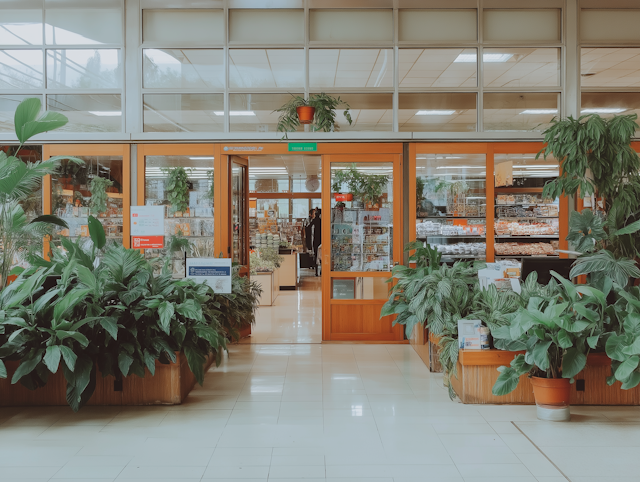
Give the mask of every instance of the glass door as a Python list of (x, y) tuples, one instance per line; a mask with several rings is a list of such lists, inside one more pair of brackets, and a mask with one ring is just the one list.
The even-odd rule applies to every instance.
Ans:
[(345, 156), (325, 156), (322, 173), (330, 173), (330, 182), (323, 183), (323, 209), (321, 214), (323, 229), (321, 252), (322, 256), (323, 294), (326, 308), (323, 326), (323, 339), (339, 341), (402, 341), (404, 337), (402, 327), (392, 327), (392, 317), (380, 318), (380, 310), (388, 298), (388, 285), (385, 281), (390, 278), (392, 267), (401, 261), (402, 250), (401, 183), (401, 159), (399, 155)]
[(249, 239), (248, 232), (249, 221), (248, 198), (248, 161), (238, 156), (230, 156), (230, 203), (231, 209), (230, 228), (230, 234), (231, 256), (233, 261), (243, 266), (248, 266), (248, 243)]

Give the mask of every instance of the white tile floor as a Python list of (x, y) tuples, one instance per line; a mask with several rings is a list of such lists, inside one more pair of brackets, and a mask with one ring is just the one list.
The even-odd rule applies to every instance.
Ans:
[(449, 401), (440, 375), (430, 374), (409, 345), (233, 345), (222, 366), (208, 371), (204, 387), (197, 387), (182, 406), (121, 408), (87, 407), (75, 415), (67, 408), (0, 408), (0, 481), (171, 481), (264, 481), (481, 482), (628, 482), (640, 480), (640, 408), (573, 407), (574, 420), (569, 423), (547, 423), (536, 421), (533, 406), (471, 406)]
[(321, 339), (320, 292), (313, 289), (317, 281), (311, 278), (299, 292), (283, 292), (276, 307), (260, 309), (258, 323), (251, 342), (232, 346), (221, 367), (209, 370), (203, 387), (197, 387), (181, 407), (86, 407), (76, 415), (65, 407), (0, 409), (0, 482), (88, 481), (111, 482), (157, 481), (249, 482), (306, 481), (347, 482), (629, 482), (640, 482), (640, 407), (574, 407), (572, 423), (539, 423), (533, 406), (490, 406), (464, 405), (450, 401), (439, 374), (431, 374), (409, 345), (367, 345), (311, 344)]

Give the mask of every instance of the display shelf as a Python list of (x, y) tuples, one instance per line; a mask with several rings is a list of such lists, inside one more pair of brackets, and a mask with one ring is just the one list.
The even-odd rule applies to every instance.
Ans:
[(454, 220), (475, 219), (486, 219), (486, 216), (427, 216), (425, 217), (417, 216), (417, 219), (442, 220)]
[(547, 239), (559, 239), (559, 235), (495, 235), (496, 239), (536, 239), (540, 238)]
[(559, 255), (500, 255), (496, 254), (495, 258), (508, 259), (512, 259), (533, 258), (559, 258)]
[(435, 235), (428, 235), (425, 237), (419, 237), (416, 239), (421, 240), (426, 240), (429, 238), (435, 238), (458, 239), (486, 239), (486, 236), (478, 235), (437, 235), (433, 234)]

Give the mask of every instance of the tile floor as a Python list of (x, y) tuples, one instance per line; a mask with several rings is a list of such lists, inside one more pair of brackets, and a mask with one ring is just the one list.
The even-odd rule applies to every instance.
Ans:
[(450, 401), (442, 385), (442, 375), (430, 374), (409, 345), (233, 345), (222, 366), (209, 370), (203, 387), (196, 388), (182, 406), (125, 408), (87, 407), (75, 415), (67, 408), (0, 408), (0, 481), (149, 481), (269, 482), (299, 480), (323, 482), (563, 482), (640, 481), (640, 408), (574, 407), (572, 423), (537, 422), (533, 406), (470, 406)]
[(251, 336), (242, 340), (242, 343), (322, 343), (322, 320), (321, 309), (322, 305), (321, 288), (321, 277), (315, 277), (314, 270), (301, 269), (301, 282), (299, 290), (284, 290), (280, 292), (273, 306), (263, 306), (259, 308)]

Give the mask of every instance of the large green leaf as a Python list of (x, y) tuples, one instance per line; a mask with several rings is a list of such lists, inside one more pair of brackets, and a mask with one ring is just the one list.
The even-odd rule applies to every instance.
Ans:
[(88, 226), (90, 237), (93, 242), (95, 247), (100, 250), (105, 246), (106, 242), (106, 237), (105, 233), (104, 228), (98, 219), (90, 215), (88, 219)]
[(62, 219), (57, 216), (53, 215), (41, 215), (32, 220), (31, 223), (43, 223), (56, 225), (67, 229), (69, 228), (68, 224)]
[(623, 361), (620, 365), (615, 371), (615, 377), (619, 380), (624, 381), (628, 379), (628, 378), (637, 367), (640, 362), (640, 357), (636, 356), (632, 356)]
[(561, 329), (558, 333), (557, 337), (558, 341), (558, 346), (559, 346), (564, 349), (571, 347), (573, 343), (568, 333), (563, 329)]
[(496, 396), (502, 396), (512, 392), (518, 385), (520, 377), (513, 368), (509, 367), (500, 367), (499, 372), (501, 368), (502, 369), (492, 389), (492, 394)]
[(60, 113), (51, 111), (46, 111), (36, 119), (36, 117), (40, 111), (41, 104), (39, 98), (31, 98), (24, 101), (17, 107), (14, 118), (16, 135), (22, 145), (35, 135), (57, 129), (66, 125), (68, 121), (67, 117)]
[(47, 346), (44, 358), (44, 362), (47, 367), (52, 373), (56, 373), (58, 369), (61, 357), (61, 353), (60, 348), (58, 345)]
[(18, 382), (21, 378), (31, 373), (42, 359), (44, 349), (30, 351), (28, 355), (22, 358), (19, 366), (14, 373), (11, 383), (14, 384)]
[(549, 359), (548, 350), (552, 343), (552, 341), (548, 341), (546, 342), (540, 342), (535, 345), (531, 353), (532, 359), (536, 366), (541, 370), (546, 371), (549, 367)]
[(75, 367), (77, 359), (77, 355), (73, 351), (72, 349), (64, 345), (60, 345), (60, 350), (63, 358), (68, 369), (68, 370), (73, 371)]
[(160, 304), (158, 308), (159, 318), (159, 323), (161, 328), (165, 333), (170, 334), (170, 325), (174, 315), (174, 306), (172, 302), (165, 301)]
[(118, 365), (121, 372), (124, 377), (128, 376), (131, 365), (133, 362), (133, 357), (124, 352), (120, 352), (118, 356)]
[(7, 376), (8, 376), (6, 367), (3, 361), (0, 358), (0, 378), (7, 378)]
[(626, 390), (634, 388), (640, 384), (640, 374), (638, 371), (634, 371), (629, 377), (627, 380), (622, 383), (621, 388)]
[(183, 303), (176, 305), (176, 312), (183, 316), (187, 318), (198, 320), (202, 320), (202, 310), (200, 306), (192, 299), (188, 299)]
[(606, 342), (605, 349), (607, 356), (613, 360), (622, 361), (626, 359), (626, 355), (623, 350), (627, 347), (626, 340), (626, 336), (613, 335), (609, 336)]
[(572, 347), (567, 350), (564, 355), (562, 361), (562, 378), (574, 378), (578, 373), (584, 369), (587, 360), (587, 356), (576, 348)]
[(628, 234), (632, 234), (638, 232), (640, 229), (640, 220), (632, 223), (622, 228), (611, 233), (612, 236), (619, 236)]
[(194, 375), (197, 381), (202, 386), (204, 382), (204, 365), (206, 358), (204, 354), (196, 348), (186, 346), (183, 349), (190, 369)]

